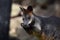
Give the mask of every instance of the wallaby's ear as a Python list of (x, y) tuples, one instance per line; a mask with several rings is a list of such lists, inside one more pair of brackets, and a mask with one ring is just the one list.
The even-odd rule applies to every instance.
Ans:
[(25, 9), (21, 7), (20, 6), (21, 11), (24, 11)]
[(28, 6), (27, 9), (29, 11), (33, 11), (33, 7), (32, 6)]

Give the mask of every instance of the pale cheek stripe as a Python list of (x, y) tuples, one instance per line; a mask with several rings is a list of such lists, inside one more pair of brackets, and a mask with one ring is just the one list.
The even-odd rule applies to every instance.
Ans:
[(30, 21), (28, 23), (29, 25), (32, 21), (32, 20), (31, 18)]
[(41, 28), (40, 24), (36, 23), (38, 24), (35, 24), (35, 27), (39, 30), (41, 30)]

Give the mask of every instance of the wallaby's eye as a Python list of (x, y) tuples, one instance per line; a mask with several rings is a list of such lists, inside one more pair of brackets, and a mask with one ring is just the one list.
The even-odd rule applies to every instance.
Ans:
[(27, 18), (30, 19), (30, 17)]
[(24, 21), (24, 18), (23, 19)]

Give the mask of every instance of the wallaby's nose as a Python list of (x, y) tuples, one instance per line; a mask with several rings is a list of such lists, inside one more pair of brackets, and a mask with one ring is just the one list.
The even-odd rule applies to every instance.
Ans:
[(25, 23), (21, 23), (21, 26), (25, 25), (23, 24)]
[(23, 24), (25, 23), (21, 23), (21, 26), (28, 26)]
[(21, 26), (24, 27), (29, 27), (29, 25), (25, 25), (24, 23), (21, 23)]

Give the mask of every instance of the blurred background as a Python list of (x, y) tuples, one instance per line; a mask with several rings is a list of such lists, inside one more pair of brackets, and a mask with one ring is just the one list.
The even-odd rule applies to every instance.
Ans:
[[(21, 11), (19, 7), (22, 7), (27, 8), (27, 6), (32, 5), (33, 9), (33, 11), (36, 15), (40, 16), (45, 17), (55, 16), (60, 17), (60, 0), (12, 0), (12, 4), (11, 13), (11, 17), (18, 15), (19, 12)], [(20, 23), (22, 22), (22, 18), (21, 17), (17, 17), (15, 18), (11, 18), (10, 21), (10, 30), (9, 35), (12, 37), (16, 37), (21, 40), (37, 40), (37, 38), (33, 36), (32, 36), (27, 33), (26, 32), (21, 26)]]

